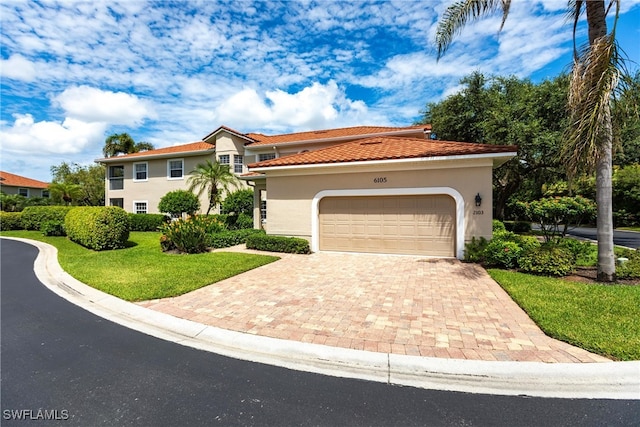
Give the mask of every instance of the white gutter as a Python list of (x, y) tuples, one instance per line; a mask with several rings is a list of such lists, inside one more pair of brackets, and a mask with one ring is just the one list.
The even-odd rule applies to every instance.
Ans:
[(99, 159), (95, 159), (94, 162), (99, 163), (117, 163), (125, 161), (129, 161), (146, 160), (168, 158), (191, 157), (191, 156), (204, 155), (215, 152), (215, 148), (210, 149), (202, 150), (195, 150), (189, 151), (168, 153), (158, 154), (154, 154), (135, 156), (117, 156)]

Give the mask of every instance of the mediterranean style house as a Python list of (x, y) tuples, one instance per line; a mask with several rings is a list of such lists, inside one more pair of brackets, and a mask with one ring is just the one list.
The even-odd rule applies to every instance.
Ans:
[[(169, 191), (186, 188), (190, 173), (197, 164), (209, 159), (228, 165), (247, 187), (254, 187), (254, 224), (273, 235), (294, 236), (309, 239), (313, 251), (345, 251), (393, 254), (415, 254), (444, 257), (463, 257), (464, 243), (474, 237), (492, 237), (492, 170), (516, 155), (518, 147), (432, 140), (430, 125), (405, 127), (362, 126), (276, 135), (253, 133), (244, 134), (224, 126), (217, 128), (200, 142), (96, 160), (107, 165), (106, 188), (106, 204), (119, 206), (130, 212), (155, 213), (160, 198)], [(203, 194), (201, 204), (205, 209), (208, 202)]]
[(49, 196), (48, 183), (10, 173), (4, 171), (0, 171), (0, 191), (8, 195), (21, 195), (28, 198), (39, 197), (48, 198)]

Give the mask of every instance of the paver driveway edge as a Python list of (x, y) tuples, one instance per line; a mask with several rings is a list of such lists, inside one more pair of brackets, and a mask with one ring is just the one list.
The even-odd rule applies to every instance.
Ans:
[(152, 336), (196, 348), (240, 359), (316, 373), (432, 389), (477, 393), (568, 398), (640, 399), (640, 362), (572, 363), (557, 363), (481, 361), (421, 357), (354, 350), (252, 335), (208, 326), (144, 308), (99, 291), (78, 281), (63, 271), (57, 261), (57, 249), (47, 243), (18, 238), (11, 238), (39, 247), (39, 254), (34, 264), (34, 270), (39, 280), (56, 294), (101, 317)]

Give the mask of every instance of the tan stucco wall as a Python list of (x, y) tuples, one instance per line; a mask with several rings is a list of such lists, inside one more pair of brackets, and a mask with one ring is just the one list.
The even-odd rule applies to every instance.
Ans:
[(30, 198), (39, 197), (43, 197), (42, 194), (43, 191), (47, 191), (40, 188), (24, 187), (4, 186), (0, 186), (0, 191), (8, 195), (15, 195), (19, 194), (19, 189), (24, 188), (28, 189), (29, 194), (28, 197)]
[[(461, 194), (465, 202), (464, 211), (466, 228), (464, 234), (465, 241), (470, 240), (473, 236), (491, 238), (492, 202), (492, 166), (490, 162), (464, 161), (443, 169), (441, 165), (424, 165), (422, 169), (408, 170), (360, 170), (352, 172), (326, 173), (329, 169), (308, 175), (272, 176), (267, 172), (268, 213), (267, 228), (269, 234), (295, 236), (310, 239), (312, 234), (312, 200), (319, 192), (324, 190), (444, 187), (452, 188)], [(476, 208), (474, 199), (478, 192), (482, 198), (482, 207)], [(378, 183), (373, 180), (381, 177), (386, 178), (386, 182)]]

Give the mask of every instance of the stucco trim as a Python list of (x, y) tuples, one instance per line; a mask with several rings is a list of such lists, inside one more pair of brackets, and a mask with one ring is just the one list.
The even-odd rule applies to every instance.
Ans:
[(326, 197), (372, 196), (392, 196), (415, 195), (448, 195), (454, 199), (456, 207), (456, 258), (461, 259), (464, 257), (465, 228), (465, 204), (463, 196), (456, 189), (449, 187), (420, 187), (418, 188), (396, 188), (362, 189), (323, 190), (317, 193), (312, 199), (311, 220), (311, 250), (315, 252), (319, 252), (319, 205), (321, 200)]

